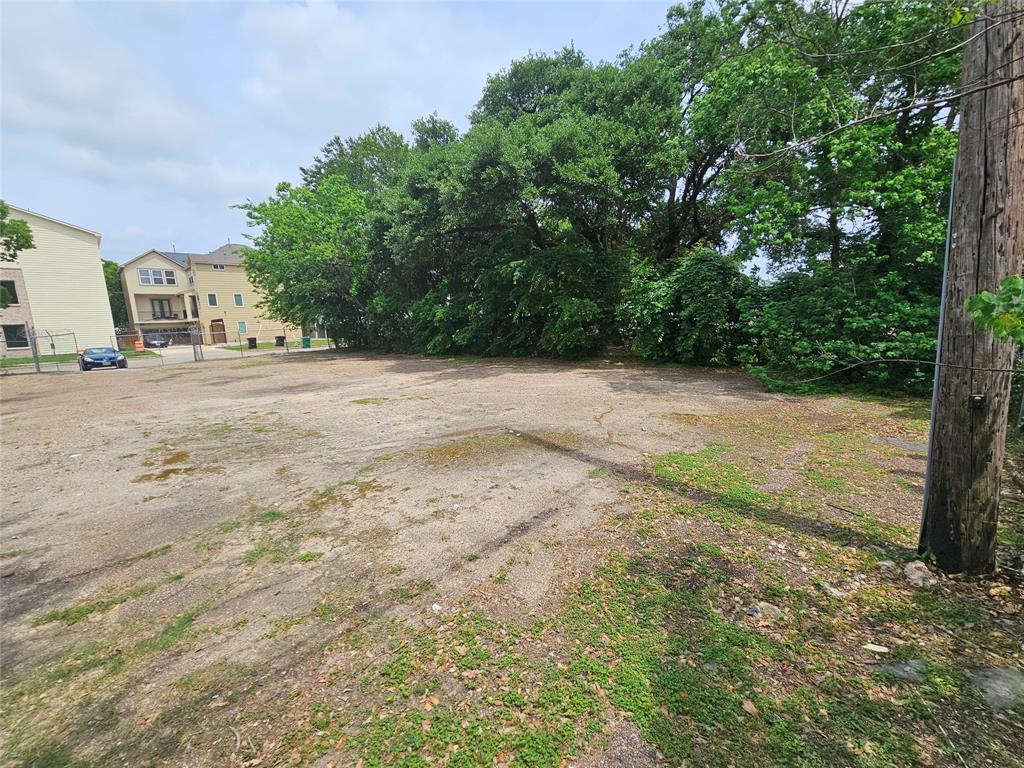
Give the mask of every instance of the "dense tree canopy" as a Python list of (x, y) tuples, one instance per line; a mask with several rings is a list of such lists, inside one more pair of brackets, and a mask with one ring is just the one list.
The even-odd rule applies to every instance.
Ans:
[(124, 329), (128, 327), (129, 323), (128, 313), (123, 290), (120, 271), (120, 265), (114, 261), (102, 259), (102, 267), (114, 326), (118, 329)]
[(30, 249), (34, 247), (34, 243), (31, 230), (27, 222), (21, 219), (10, 218), (10, 208), (4, 201), (0, 199), (0, 262), (15, 261), (21, 251)]
[[(664, 33), (609, 62), (592, 63), (576, 48), (528, 56), (489, 78), (464, 134), (435, 114), (413, 123), (411, 141), (383, 125), (351, 139), (334, 138), (302, 173), (303, 187), (281, 186), (270, 200), (244, 206), (258, 232), (246, 266), (275, 318), (292, 322), (328, 321), (349, 344), (406, 352), (584, 356), (618, 343), (647, 358), (713, 365), (743, 363), (755, 370), (811, 377), (863, 358), (933, 356), (951, 161), (962, 28), (954, 22), (957, 3), (904, 1), (859, 3), (730, 1), (715, 5), (695, 2), (670, 8)], [(923, 378), (913, 364), (850, 372), (880, 386), (916, 386)]]

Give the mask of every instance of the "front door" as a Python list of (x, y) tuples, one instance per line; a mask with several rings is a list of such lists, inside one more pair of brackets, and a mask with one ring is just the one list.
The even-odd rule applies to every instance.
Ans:
[(224, 322), (221, 318), (210, 322), (210, 330), (213, 344), (225, 344), (227, 340)]

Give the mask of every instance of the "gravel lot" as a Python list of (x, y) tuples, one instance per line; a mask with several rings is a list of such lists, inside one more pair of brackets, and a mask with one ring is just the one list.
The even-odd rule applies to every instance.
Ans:
[[(299, 359), (279, 356), (72, 377), (26, 377), (3, 382), (5, 509), (2, 532), (5, 549), (4, 609), (10, 670), (37, 656), (16, 628), (34, 613), (92, 595), (129, 576), (127, 560), (257, 508), (296, 508), (333, 486), (350, 482), (361, 484), (350, 499), (312, 503), (322, 524), (378, 531), (379, 558), (406, 568), (404, 576), (436, 580), (443, 595), (457, 595), (548, 529), (573, 532), (594, 523), (616, 498), (616, 482), (587, 476), (600, 466), (639, 466), (645, 454), (696, 444), (694, 436), (672, 414), (713, 414), (741, 403), (771, 400), (733, 375), (665, 369), (649, 370), (610, 365), (582, 367), (521, 361), (473, 362), (308, 354)], [(546, 593), (554, 561), (533, 564), (516, 581), (525, 600), (538, 601)], [(482, 555), (472, 567), (451, 569), (472, 552)]]
[[(1018, 675), (1024, 584), (999, 576), (992, 580), (938, 579), (918, 590), (903, 575), (902, 563), (914, 559), (929, 405), (923, 399), (771, 395), (737, 372), (632, 365), (616, 359), (578, 364), (512, 360), (452, 360), (311, 351), (62, 376), (18, 376), (0, 380), (4, 483), (0, 527), (3, 690), (0, 700), (0, 765), (27, 766), (428, 766), (530, 768), (691, 765), (786, 765), (796, 743), (811, 765), (860, 765), (859, 755), (882, 754), (877, 766), (929, 765), (1019, 765), (1024, 708), (994, 713), (972, 680)], [(1011, 461), (1003, 527), (1007, 558), (1021, 539), (1016, 458)], [(879, 679), (877, 649), (913, 664), (910, 682)]]
[[(311, 610), (344, 582), (377, 597), (373, 609), (403, 615), (407, 601), (381, 599), (431, 584), (430, 603), (449, 606), (499, 575), (515, 595), (508, 610), (530, 611), (559, 598), (565, 555), (547, 542), (582, 535), (617, 508), (621, 475), (640, 468), (645, 455), (700, 443), (675, 414), (715, 414), (736, 406), (772, 403), (753, 384), (731, 374), (597, 363), (579, 366), (529, 361), (461, 361), (314, 352), (66, 377), (12, 377), (1, 384), (4, 438), (3, 619), (5, 676), (14, 681), (90, 642), (112, 641), (200, 604), (205, 625), (237, 624), (234, 632), (212, 633), (196, 652), (168, 660), (141, 675), (132, 690), (152, 690), (219, 659), (250, 660), (282, 656), (281, 642), (266, 636), (280, 618)], [(70, 622), (52, 620), (61, 610), (86, 605), (85, 618)], [(295, 647), (321, 638), (293, 631)], [(159, 708), (159, 696), (151, 693), (146, 703)]]

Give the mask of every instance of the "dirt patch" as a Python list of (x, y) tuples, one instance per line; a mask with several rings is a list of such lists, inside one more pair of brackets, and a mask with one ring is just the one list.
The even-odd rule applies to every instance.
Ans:
[[(595, 363), (583, 365), (326, 354), (278, 361), (261, 358), (259, 377), (215, 360), (175, 372), (180, 413), (141, 397), (131, 413), (70, 434), (55, 404), (73, 396), (118, 414), (117, 401), (162, 381), (160, 369), (131, 371), (127, 377), (19, 377), (4, 384), (0, 418), (19, 433), (17, 452), (5, 451), (4, 569), (4, 756), (14, 765), (74, 764), (74, 758), (102, 765), (352, 765), (405, 755), (444, 765), (457, 747), (467, 765), (658, 765), (653, 743), (668, 744), (669, 763), (724, 765), (720, 744), (756, 735), (736, 751), (756, 762), (775, 735), (751, 724), (799, 723), (801, 738), (823, 733), (866, 754), (893, 754), (866, 714), (841, 733), (820, 712), (849, 717), (832, 699), (792, 701), (795, 677), (812, 689), (855, 678), (866, 641), (934, 653), (927, 679), (950, 654), (1004, 653), (1019, 629), (1014, 592), (952, 583), (909, 611), (902, 586), (876, 569), (877, 559), (908, 556), (920, 501), (913, 485), (919, 462), (905, 447), (921, 440), (920, 407), (843, 398), (787, 398), (763, 394), (747, 378), (727, 373)], [(926, 645), (903, 624), (929, 611), (984, 651), (934, 629)], [(967, 742), (997, 762), (1012, 727), (1000, 721), (989, 745)], [(941, 734), (914, 732), (935, 765), (947, 765)], [(775, 623), (754, 620), (745, 611), (757, 602), (779, 605)], [(972, 589), (987, 601), (983, 612), (968, 601)], [(853, 764), (846, 751), (821, 764)], [(958, 701), (957, 707), (976, 715), (982, 704)], [(966, 740), (973, 730), (940, 720)], [(879, 692), (876, 707), (899, 696)], [(821, 581), (847, 597), (830, 597)]]

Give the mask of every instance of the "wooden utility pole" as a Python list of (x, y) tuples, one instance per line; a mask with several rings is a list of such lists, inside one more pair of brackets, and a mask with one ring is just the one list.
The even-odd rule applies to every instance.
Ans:
[(964, 305), (967, 299), (983, 290), (996, 291), (1004, 276), (1021, 273), (1024, 244), (1024, 0), (1007, 0), (985, 4), (967, 33), (972, 36), (964, 52), (963, 89), (976, 91), (961, 99), (958, 148), (951, 207), (924, 507), (918, 552), (933, 556), (939, 568), (952, 573), (982, 574), (994, 570), (998, 505), (1009, 407), (1013, 343), (995, 341), (991, 333), (975, 328)]

